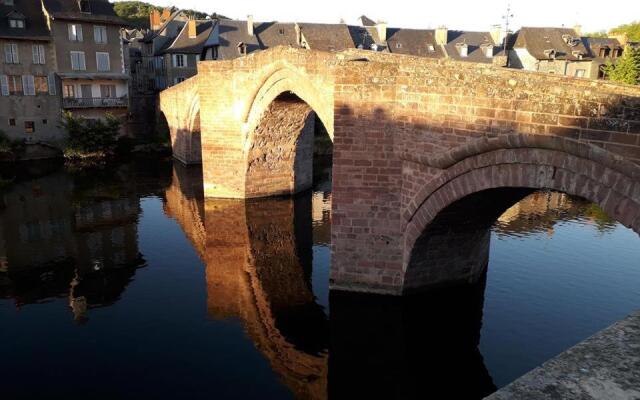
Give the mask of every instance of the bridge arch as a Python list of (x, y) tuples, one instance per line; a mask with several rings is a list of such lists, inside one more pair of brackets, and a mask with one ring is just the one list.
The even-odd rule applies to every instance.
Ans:
[[(471, 242), (480, 243), (497, 217), (531, 190), (547, 189), (581, 197), (599, 205), (608, 215), (640, 234), (640, 186), (637, 182), (640, 175), (640, 167), (593, 145), (572, 141), (567, 139), (537, 135), (512, 135), (494, 141), (485, 139), (452, 151), (444, 156), (449, 165), (421, 191), (415, 195), (406, 212), (407, 217), (403, 249), (403, 289), (409, 290), (433, 284), (442, 284), (452, 281), (474, 280), (482, 271), (484, 265), (466, 266), (460, 271), (432, 271), (428, 273), (415, 271), (420, 255), (421, 239), (426, 231), (436, 229), (432, 225), (451, 207), (467, 201), (467, 209), (475, 209), (474, 213), (488, 215), (487, 219), (479, 222), (480, 230), (475, 238), (466, 241), (471, 247)], [(464, 248), (465, 252), (477, 255), (488, 249), (488, 241), (485, 248)], [(489, 196), (491, 204), (484, 204), (478, 194)], [(467, 215), (467, 219), (454, 222), (464, 224), (470, 219), (479, 218)]]

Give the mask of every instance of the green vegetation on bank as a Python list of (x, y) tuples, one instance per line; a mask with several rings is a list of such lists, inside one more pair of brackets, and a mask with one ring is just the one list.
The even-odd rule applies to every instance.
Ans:
[(118, 138), (121, 126), (120, 120), (111, 114), (107, 113), (104, 120), (100, 119), (92, 120), (76, 117), (70, 112), (64, 112), (61, 124), (67, 133), (67, 138), (64, 145), (63, 152), (66, 159), (94, 159), (105, 158), (114, 155), (118, 142)]
[(607, 31), (601, 31), (597, 32), (587, 33), (583, 36), (592, 37), (598, 37), (602, 38), (607, 37), (614, 35), (621, 35), (626, 33), (630, 41), (635, 42), (640, 41), (640, 21), (636, 21), (629, 23), (620, 25)]
[[(134, 27), (144, 29), (149, 28), (149, 17), (153, 10), (156, 10), (162, 12), (163, 8), (149, 3), (138, 1), (122, 1), (114, 3), (114, 9), (117, 15), (125, 20)], [(183, 11), (187, 14), (197, 19), (206, 19), (210, 14), (196, 10), (184, 9)], [(175, 7), (168, 7), (172, 12), (178, 9)], [(226, 17), (219, 15), (215, 15), (219, 18), (227, 19)]]
[(615, 64), (614, 64), (609, 60), (605, 66), (602, 69), (608, 79), (612, 81), (629, 84), (636, 85), (640, 84), (640, 49), (627, 46), (624, 51), (623, 56), (619, 58)]

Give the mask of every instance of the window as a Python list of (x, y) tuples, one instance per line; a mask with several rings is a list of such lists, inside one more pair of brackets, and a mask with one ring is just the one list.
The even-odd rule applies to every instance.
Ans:
[(116, 96), (116, 89), (115, 85), (100, 85), (100, 90), (102, 99), (103, 98), (115, 98)]
[(97, 70), (100, 71), (110, 71), (110, 60), (109, 53), (105, 52), (97, 52), (96, 55)]
[(49, 93), (48, 81), (48, 77), (44, 76), (37, 76), (34, 78), (35, 88), (36, 94), (45, 94)]
[(8, 121), (8, 125), (14, 127), (16, 126), (16, 119), (14, 118), (10, 118)]
[(9, 91), (8, 76), (6, 75), (0, 75), (0, 94), (3, 96), (7, 96), (9, 95)]
[(25, 121), (24, 123), (25, 129), (25, 133), (34, 133), (35, 131), (35, 125), (34, 121)]
[(75, 87), (74, 85), (66, 84), (64, 85), (63, 86), (63, 94), (64, 98), (74, 98), (76, 97), (75, 92)]
[(86, 70), (85, 56), (84, 52), (76, 51), (72, 51), (70, 52), (71, 56), (71, 64), (72, 70)]
[(23, 94), (22, 77), (18, 75), (8, 75), (7, 77), (9, 94), (14, 95)]
[(79, 8), (81, 13), (91, 13), (91, 11), (90, 2), (87, 0), (79, 0), (78, 3)]
[(32, 45), (33, 64), (37, 64), (44, 65), (46, 60), (45, 57), (45, 49), (44, 45)]
[(576, 69), (575, 73), (575, 77), (584, 77), (585, 75), (586, 70), (584, 69)]
[(396, 43), (396, 48), (398, 49), (402, 48), (402, 44), (400, 43)]
[(94, 37), (95, 43), (100, 44), (106, 44), (107, 42), (107, 30), (106, 26), (94, 26)]
[(9, 24), (10, 28), (19, 29), (25, 28), (25, 21), (24, 19), (16, 18), (10, 18), (9, 20)]
[(48, 121), (47, 119), (43, 119), (42, 122), (43, 125), (47, 125)]
[(22, 78), (22, 83), (24, 95), (33, 96), (35, 95), (35, 80), (33, 75), (23, 75)]
[(185, 81), (186, 78), (182, 77), (176, 77), (174, 83), (177, 84), (178, 84)]
[(82, 26), (79, 24), (68, 24), (68, 32), (69, 40), (72, 41), (82, 42), (83, 40), (82, 30)]
[(173, 66), (176, 67), (180, 68), (188, 66), (187, 65), (186, 56), (182, 54), (175, 54), (173, 57)]
[(19, 63), (18, 50), (18, 45), (14, 43), (7, 43), (4, 48), (5, 50), (5, 63), (11, 64), (15, 64)]
[(456, 46), (459, 52), (461, 58), (462, 57), (467, 57), (468, 55), (468, 45), (465, 43), (457, 43)]

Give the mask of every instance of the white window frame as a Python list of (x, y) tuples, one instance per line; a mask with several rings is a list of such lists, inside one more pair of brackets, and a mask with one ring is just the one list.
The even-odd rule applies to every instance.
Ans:
[(22, 19), (14, 18), (10, 18), (9, 20), (9, 24), (10, 28), (19, 29), (24, 29), (25, 27), (25, 21)]
[(82, 26), (83, 25), (75, 23), (71, 23), (69, 24), (68, 25), (68, 35), (69, 41), (74, 42), (81, 42), (83, 41), (83, 37)]
[(9, 91), (8, 76), (4, 74), (0, 76), (0, 94), (3, 96), (9, 96)]
[[(82, 51), (70, 51), (71, 65), (71, 69), (75, 71), (85, 71), (86, 69), (86, 62), (85, 53)], [(79, 64), (74, 68), (74, 55), (78, 55), (78, 64), (81, 60), (81, 65)]]
[(46, 63), (45, 46), (41, 44), (33, 44), (32, 47), (33, 64), (36, 64), (43, 65)]
[(93, 26), (94, 32), (94, 40), (96, 44), (107, 44), (108, 42), (107, 31), (107, 27), (102, 25), (95, 25)]
[[(187, 68), (188, 66), (188, 58), (186, 54), (174, 54), (173, 57), (173, 64), (174, 68)], [(178, 65), (178, 60), (181, 60), (182, 65)]]
[(18, 44), (14, 43), (5, 43), (4, 47), (5, 55), (5, 63), (10, 64), (18, 64), (19, 62), (19, 51)]
[(23, 93), (25, 96), (35, 96), (35, 80), (33, 75), (23, 75), (22, 77), (22, 81)]
[[(110, 53), (106, 52), (96, 52), (96, 69), (101, 72), (108, 72), (111, 70), (110, 65)], [(106, 69), (104, 69), (100, 68), (100, 61), (99, 61), (101, 54), (102, 56), (106, 55)]]

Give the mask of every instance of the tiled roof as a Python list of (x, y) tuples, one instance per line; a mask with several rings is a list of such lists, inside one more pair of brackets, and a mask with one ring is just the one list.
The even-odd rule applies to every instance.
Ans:
[(329, 51), (339, 51), (356, 48), (347, 24), (329, 24), (307, 23), (298, 23), (302, 34), (310, 48), (314, 50)]
[(176, 38), (164, 52), (170, 53), (201, 54), (203, 50), (204, 46), (212, 31), (216, 22), (212, 20), (195, 20), (196, 28), (196, 37), (190, 39), (188, 32), (188, 22)]
[(387, 41), (388, 51), (392, 53), (405, 54), (431, 58), (443, 58), (445, 55), (441, 47), (436, 44), (434, 30), (406, 29), (391, 28), (387, 30)]
[[(588, 58), (589, 52), (580, 38), (574, 29), (566, 28), (522, 27), (517, 34), (517, 37), (514, 44), (514, 48), (525, 48), (535, 59), (542, 60), (553, 59), (549, 54), (550, 49), (555, 51), (555, 59), (576, 61), (582, 59), (572, 52), (578, 52)], [(563, 37), (574, 39), (572, 44), (568, 44)]]
[[(492, 56), (500, 51), (499, 45), (494, 42), (489, 32), (473, 32), (449, 30), (447, 37), (447, 43), (445, 47), (448, 55), (452, 59), (460, 60), (483, 63), (492, 63), (493, 59)], [(493, 46), (493, 51), (491, 57), (487, 57), (484, 50), (484, 46)], [(467, 56), (463, 57), (460, 52), (460, 45), (467, 45)]]
[(285, 46), (298, 47), (298, 43), (295, 25), (294, 23), (265, 22), (258, 24), (254, 29), (254, 31), (257, 36), (261, 48), (265, 49), (267, 48), (279, 46)]
[(590, 56), (594, 58), (599, 58), (600, 50), (604, 48), (615, 49), (620, 49), (624, 48), (616, 38), (602, 38), (586, 37), (582, 37), (582, 42), (585, 47), (589, 52)]
[(236, 58), (240, 55), (237, 47), (240, 42), (244, 43), (247, 47), (247, 54), (261, 49), (259, 41), (255, 34), (251, 36), (248, 34), (247, 21), (235, 20), (218, 20), (219, 30), (219, 39), (218, 58), (223, 60)]
[[(37, 40), (51, 40), (45, 17), (40, 6), (40, 0), (16, 0), (13, 6), (8, 6), (0, 3), (0, 38), (19, 38)], [(9, 14), (18, 12), (25, 18), (25, 28), (10, 28), (8, 18)]]
[[(97, 22), (120, 25), (128, 27), (128, 23), (116, 15), (112, 4), (105, 0), (88, 0), (91, 12), (89, 13), (81, 12), (79, 6), (79, 2), (75, 0), (42, 0), (42, 3), (49, 14), (52, 18), (57, 19), (85, 21)], [(16, 0), (17, 4), (21, 0)]]

